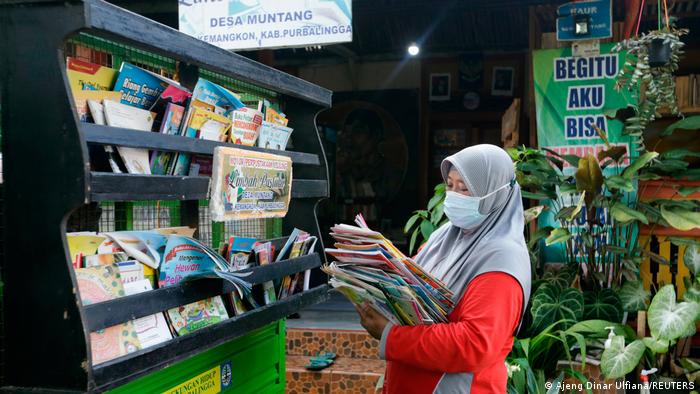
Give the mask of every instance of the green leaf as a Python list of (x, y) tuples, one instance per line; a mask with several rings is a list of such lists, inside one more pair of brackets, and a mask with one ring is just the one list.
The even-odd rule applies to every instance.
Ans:
[(554, 324), (563, 329), (564, 329), (579, 321), (583, 313), (584, 306), (583, 296), (579, 290), (570, 287), (562, 289), (548, 283), (539, 287), (531, 299), (532, 328), (534, 332), (542, 331), (545, 328)]
[(683, 160), (673, 159), (664, 159), (658, 161), (652, 165), (650, 169), (652, 169), (657, 172), (662, 172), (670, 174), (673, 174), (681, 172), (686, 169), (689, 165), (689, 163)]
[(583, 318), (587, 320), (591, 319), (604, 320), (615, 322), (619, 322), (622, 320), (623, 310), (620, 298), (613, 290), (605, 288), (598, 291), (590, 291), (584, 292), (584, 311)]
[(541, 193), (535, 193), (524, 190), (521, 190), (521, 193), (522, 197), (530, 199), (539, 200), (547, 199), (550, 197), (545, 194)]
[(668, 136), (672, 134), (676, 129), (680, 129), (693, 130), (700, 128), (700, 116), (690, 116), (692, 117), (687, 117), (674, 123), (670, 125), (662, 132), (661, 136)]
[(634, 191), (634, 186), (632, 180), (618, 175), (614, 175), (609, 177), (605, 180), (605, 184), (607, 188), (613, 190), (617, 189), (625, 191), (630, 192)]
[(656, 354), (666, 353), (670, 344), (668, 340), (663, 339), (659, 339), (652, 337), (646, 337), (642, 339), (645, 346), (649, 349)]
[(551, 387), (547, 390), (546, 394), (555, 394), (559, 393), (559, 389), (564, 378), (564, 372), (561, 372), (557, 377), (552, 383)]
[(674, 341), (686, 334), (690, 325), (694, 328), (695, 320), (700, 310), (700, 305), (694, 302), (676, 302), (676, 296), (673, 285), (664, 285), (653, 298), (648, 310), (648, 322), (651, 333), (655, 338)]
[(573, 281), (574, 275), (569, 270), (563, 269), (559, 269), (555, 270), (549, 270), (545, 272), (541, 279), (547, 283), (553, 285), (561, 289), (568, 288)]
[(609, 158), (616, 162), (620, 160), (627, 152), (626, 146), (613, 146), (608, 149), (599, 152), (597, 156), (598, 160), (602, 162), (605, 158)]
[(648, 301), (651, 293), (645, 289), (641, 280), (636, 281), (626, 281), (621, 287), (618, 292), (622, 305), (623, 309), (628, 312), (634, 312), (642, 310), (646, 310)]
[(696, 245), (692, 245), (686, 247), (683, 257), (683, 262), (693, 276), (694, 277), (700, 276), (700, 248)]
[(646, 172), (644, 173), (639, 175), (638, 180), (644, 181), (657, 180), (662, 178), (660, 175), (648, 172)]
[(431, 210), (437, 205), (441, 203), (443, 199), (444, 195), (442, 194), (435, 194), (429, 201), (427, 209), (430, 211)]
[(695, 186), (693, 187), (682, 187), (678, 189), (679, 194), (684, 197), (686, 197), (694, 193), (700, 192), (700, 186)]
[(567, 228), (555, 228), (546, 239), (545, 242), (547, 246), (554, 244), (568, 241), (572, 236)]
[(686, 301), (700, 303), (700, 285), (698, 282), (694, 282), (692, 286), (687, 286), (683, 296), (683, 298)]
[(603, 175), (598, 160), (593, 156), (589, 154), (586, 157), (579, 160), (578, 167), (575, 175), (577, 188), (578, 191), (586, 191), (591, 199), (596, 195), (597, 195), (603, 183)]
[(639, 363), (645, 349), (644, 341), (636, 340), (625, 347), (625, 338), (618, 335), (612, 338), (611, 346), (603, 351), (601, 362), (601, 370), (607, 379), (615, 379), (623, 377), (634, 369)]
[(682, 159), (689, 156), (692, 157), (700, 157), (700, 152), (694, 151), (689, 150), (684, 148), (675, 149), (669, 150), (661, 154), (659, 158), (670, 159)]
[(539, 241), (542, 239), (547, 237), (553, 229), (553, 227), (549, 226), (545, 226), (547, 227), (540, 228), (534, 233), (530, 236), (530, 238), (528, 242), (528, 248), (532, 249), (537, 243)]
[(524, 211), (524, 216), (525, 224), (526, 224), (538, 218), (539, 216), (545, 208), (545, 206), (543, 205), (539, 205), (528, 209)]
[(435, 230), (435, 226), (429, 221), (423, 221), (420, 226), (421, 234), (425, 240), (428, 240), (430, 236)]
[(418, 214), (411, 216), (407, 222), (404, 228), (404, 233), (408, 233), (413, 226), (420, 217)]
[(681, 237), (677, 237), (673, 236), (674, 237), (667, 237), (666, 239), (672, 243), (677, 246), (695, 246), (700, 247), (700, 240), (698, 239)]
[(626, 204), (618, 202), (614, 204), (610, 210), (610, 213), (615, 220), (623, 223), (627, 223), (636, 220), (648, 225), (648, 220), (646, 216), (642, 213), (627, 206)]
[(640, 156), (624, 170), (622, 176), (626, 178), (630, 179), (635, 176), (636, 173), (643, 167), (654, 159), (660, 155), (656, 152), (647, 152)]
[(674, 228), (683, 231), (687, 231), (696, 228), (700, 228), (700, 212), (696, 212), (679, 206), (668, 206), (665, 204), (661, 206), (661, 216)]
[(434, 189), (435, 193), (436, 194), (440, 194), (444, 195), (446, 191), (446, 184), (443, 182), (441, 182), (436, 185)]
[(417, 237), (420, 232), (419, 228), (416, 228), (413, 233), (410, 240), (409, 249), (409, 253), (413, 253), (413, 252), (415, 249), (415, 244), (417, 240)]

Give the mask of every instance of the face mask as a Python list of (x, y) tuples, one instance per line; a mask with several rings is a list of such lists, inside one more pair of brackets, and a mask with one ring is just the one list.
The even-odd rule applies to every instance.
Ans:
[(468, 229), (477, 226), (483, 222), (487, 215), (481, 214), (479, 211), (480, 201), (511, 185), (511, 182), (482, 197), (466, 196), (456, 192), (451, 191), (447, 191), (444, 203), (444, 212), (452, 224), (463, 229)]

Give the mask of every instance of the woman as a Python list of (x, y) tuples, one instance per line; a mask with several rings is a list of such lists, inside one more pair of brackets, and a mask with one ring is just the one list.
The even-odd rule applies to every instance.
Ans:
[(446, 284), (454, 293), (456, 306), (449, 315), (449, 323), (413, 326), (395, 326), (366, 305), (358, 309), (364, 326), (371, 335), (380, 340), (380, 356), (388, 361), (383, 391), (390, 393), (478, 393), (506, 393), (507, 373), (504, 361), (512, 346), (513, 336), (519, 327), (530, 292), (530, 269), (529, 256), (523, 237), (523, 210), (519, 186), (515, 181), (513, 164), (506, 152), (494, 145), (477, 145), (465, 149), (442, 161), (441, 169), (447, 188), (444, 210), (449, 222), (435, 231), (416, 258), (417, 263)]

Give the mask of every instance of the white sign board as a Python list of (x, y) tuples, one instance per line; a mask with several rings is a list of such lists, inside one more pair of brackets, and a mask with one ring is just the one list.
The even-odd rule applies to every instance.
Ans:
[(290, 47), (300, 47), (352, 41), (352, 15), (351, 0), (179, 0), (179, 31), (225, 49), (233, 50)]

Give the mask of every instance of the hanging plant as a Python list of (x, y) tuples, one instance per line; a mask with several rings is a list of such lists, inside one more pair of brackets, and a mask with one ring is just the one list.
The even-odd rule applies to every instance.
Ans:
[(680, 37), (688, 33), (688, 29), (678, 29), (671, 22), (666, 8), (665, 13), (666, 24), (662, 25), (661, 1), (659, 1), (658, 20), (658, 30), (652, 31), (646, 34), (639, 35), (639, 24), (641, 20), (641, 8), (636, 35), (619, 43), (612, 50), (616, 52), (626, 51), (625, 60), (618, 74), (616, 86), (617, 90), (627, 89), (637, 98), (638, 106), (634, 107), (635, 115), (626, 119), (623, 134), (634, 137), (639, 150), (644, 150), (643, 132), (647, 125), (660, 116), (660, 111), (664, 109), (677, 116), (682, 116), (677, 103), (675, 92), (675, 82), (673, 73), (678, 70), (680, 58), (683, 53), (684, 44)]

